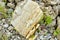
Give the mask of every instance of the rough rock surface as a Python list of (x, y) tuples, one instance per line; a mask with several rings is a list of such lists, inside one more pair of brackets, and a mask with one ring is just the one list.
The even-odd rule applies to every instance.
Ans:
[[(45, 24), (45, 18), (41, 21), (41, 23), (39, 22), (39, 24), (42, 24), (39, 26), (38, 29), (34, 32), (34, 34), (32, 35), (33, 37), (29, 38), (31, 40), (36, 38), (36, 40), (60, 40), (60, 34), (59, 33), (60, 33), (59, 29), (60, 29), (60, 0), (33, 0), (33, 1), (38, 3), (39, 7), (42, 9), (43, 12), (43, 15), (46, 14), (45, 16), (50, 16), (53, 19), (51, 23), (48, 25)], [(21, 10), (20, 9), (23, 8), (26, 4), (28, 0), (0, 0), (0, 40), (3, 40), (4, 39), (4, 40), (28, 40), (21, 35), (19, 34), (19, 32), (16, 31), (16, 29), (14, 29), (15, 27), (10, 23), (11, 22), (12, 14), (15, 15), (15, 16), (13, 17), (14, 19), (13, 20), (17, 17), (19, 16), (16, 16), (18, 14), (18, 15), (21, 15), (19, 13), (21, 13)], [(14, 11), (18, 13), (15, 15), (14, 13)], [(51, 21), (50, 18), (48, 18), (49, 20), (47, 20), (49, 22), (49, 20)], [(4, 17), (7, 16), (8, 18)], [(33, 31), (31, 30), (33, 32), (35, 29), (33, 28), (34, 30)], [(19, 7), (17, 8), (17, 6)], [(7, 12), (5, 12), (6, 10)], [(7, 14), (6, 16), (5, 14)], [(29, 8), (29, 7), (26, 7)], [(36, 36), (33, 36), (36, 35)], [(1, 6), (3, 6), (1, 7)], [(21, 6), (21, 8), (20, 7)], [(55, 32), (55, 34), (54, 33)], [(33, 38), (33, 37), (35, 37)], [(2, 39), (2, 38), (4, 38)], [(9, 4), (9, 5), (8, 5)], [(27, 10), (27, 9), (26, 9)], [(20, 10), (20, 11), (19, 11)], [(4, 13), (3, 13), (4, 12)], [(14, 18), (15, 17), (15, 18)], [(29, 34), (30, 35), (30, 34)]]
[[(11, 23), (12, 23), (12, 24), (15, 28), (21, 35), (26, 36), (31, 29), (37, 24), (35, 23), (39, 23), (38, 22), (41, 18), (43, 15), (42, 11), (39, 7), (39, 6), (36, 2), (30, 1), (27, 2), (23, 4), (22, 2), (23, 5), (18, 5), (15, 10), (13, 15), (13, 19)], [(20, 10), (17, 10), (18, 9)], [(19, 11), (21, 12), (18, 12)]]

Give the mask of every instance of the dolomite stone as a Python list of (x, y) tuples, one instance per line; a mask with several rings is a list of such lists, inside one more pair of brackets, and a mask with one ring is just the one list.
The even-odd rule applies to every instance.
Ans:
[(33, 1), (25, 1), (21, 3), (22, 4), (17, 5), (15, 10), (13, 14), (13, 17), (11, 23), (20, 34), (25, 37), (28, 35), (31, 30), (32, 32), (32, 28), (36, 27), (35, 26), (40, 20), (43, 15), (43, 13), (38, 4), (39, 3), (37, 3)]
[(57, 18), (58, 22), (58, 26), (60, 29), (60, 17)]
[[(58, 29), (60, 29), (60, 17), (57, 17), (58, 23)], [(60, 40), (60, 34), (57, 35), (58, 40)]]
[(11, 8), (14, 8), (15, 7), (14, 3), (8, 3), (7, 6)]

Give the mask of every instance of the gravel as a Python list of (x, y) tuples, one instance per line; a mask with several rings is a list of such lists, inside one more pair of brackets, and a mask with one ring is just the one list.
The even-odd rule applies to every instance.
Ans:
[[(40, 8), (44, 11), (45, 9), (46, 15), (48, 16), (48, 15), (51, 16), (51, 18), (53, 19), (52, 22), (49, 25), (40, 25), (40, 27), (36, 31), (34, 34), (37, 35), (36, 39), (35, 40), (58, 40), (59, 39), (60, 40), (60, 35), (57, 36), (55, 36), (53, 34), (54, 33), (55, 27), (56, 26), (60, 28), (60, 15), (59, 14), (60, 14), (60, 0), (54, 0), (52, 1), (52, 0), (33, 0), (36, 1), (40, 5)], [(6, 34), (8, 38), (8, 40), (28, 40), (21, 36), (14, 28), (14, 26), (12, 24), (10, 24), (11, 18), (0, 18), (0, 40), (3, 34)], [(8, 0), (9, 2), (5, 5), (5, 2), (2, 2), (2, 0), (0, 0), (0, 4), (2, 4), (2, 6), (6, 6), (7, 7), (6, 9), (8, 14), (11, 14), (14, 10), (17, 4), (22, 1), (21, 0), (16, 0), (14, 1), (14, 0)], [(0, 17), (3, 15), (0, 15)], [(58, 24), (58, 26), (56, 24)], [(39, 32), (38, 32), (39, 29)], [(18, 10), (18, 9), (17, 9)], [(17, 12), (18, 12), (18, 11)]]
[(57, 17), (58, 23), (58, 27), (60, 27), (60, 17)]
[(14, 3), (7, 3), (7, 6), (11, 8), (14, 8), (15, 7)]

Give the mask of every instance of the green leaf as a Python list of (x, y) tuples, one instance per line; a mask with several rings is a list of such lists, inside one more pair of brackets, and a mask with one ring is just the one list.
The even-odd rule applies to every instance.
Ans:
[(35, 35), (31, 35), (29, 39), (30, 40), (34, 40)]
[(54, 32), (54, 36), (57, 36), (58, 34), (55, 30)]
[(57, 28), (54, 32), (55, 37), (56, 36), (60, 34), (60, 29)]
[(0, 3), (0, 12), (2, 15), (3, 16), (6, 18), (7, 16), (4, 3)]
[(50, 16), (46, 16), (45, 23), (46, 24), (50, 24), (52, 22), (52, 18)]
[(2, 40), (8, 40), (8, 39), (7, 35), (3, 35), (2, 38)]

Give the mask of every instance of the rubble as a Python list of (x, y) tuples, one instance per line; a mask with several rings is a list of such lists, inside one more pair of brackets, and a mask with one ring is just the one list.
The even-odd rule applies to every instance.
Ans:
[[(60, 40), (60, 0), (0, 0), (0, 40)], [(37, 23), (36, 20), (39, 20)], [(32, 27), (30, 26), (33, 25)], [(31, 28), (30, 30), (28, 29)], [(35, 24), (34, 22), (35, 20)], [(25, 28), (24, 26), (25, 24)], [(34, 16), (36, 17), (33, 17)], [(41, 18), (43, 19), (40, 19)], [(31, 19), (33, 20), (30, 20)], [(26, 39), (27, 38), (29, 39)]]

